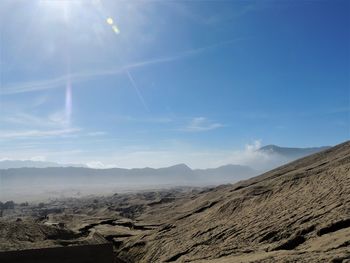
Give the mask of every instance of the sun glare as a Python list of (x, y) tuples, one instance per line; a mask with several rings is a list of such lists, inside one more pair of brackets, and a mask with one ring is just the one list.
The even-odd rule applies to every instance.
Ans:
[(108, 17), (110, 18), (107, 18), (106, 22), (110, 25), (113, 25), (114, 22), (112, 18)]
[(101, 17), (105, 17), (105, 23), (111, 27), (112, 31), (116, 34), (120, 34), (120, 30), (114, 19), (112, 17), (106, 16), (105, 11), (102, 7), (100, 0), (84, 0), (86, 1), (80, 0), (37, 0), (42, 11), (49, 19), (62, 21), (66, 23), (70, 23), (73, 18), (79, 18), (87, 13), (95, 12)]
[(119, 28), (118, 28), (113, 19), (114, 18), (108, 17), (106, 20), (107, 24), (111, 26), (113, 31), (117, 34), (121, 33), (120, 32)]
[(65, 22), (69, 21), (72, 14), (76, 9), (80, 7), (82, 1), (78, 0), (39, 0), (39, 4), (46, 12), (50, 14), (51, 17), (57, 17), (62, 18)]

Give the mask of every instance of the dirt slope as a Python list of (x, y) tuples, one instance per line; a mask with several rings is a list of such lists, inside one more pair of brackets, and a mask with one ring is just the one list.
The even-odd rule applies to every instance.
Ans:
[(272, 262), (347, 262), (350, 257), (350, 143), (349, 141), (317, 154), (299, 160), (249, 180), (232, 185), (222, 186), (169, 203), (156, 204), (135, 220), (140, 224), (161, 225), (156, 228), (127, 238), (116, 244), (118, 258), (126, 262)]

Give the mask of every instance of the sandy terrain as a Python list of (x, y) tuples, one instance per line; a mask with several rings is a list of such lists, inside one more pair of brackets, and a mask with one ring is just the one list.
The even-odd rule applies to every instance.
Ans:
[(287, 261), (310, 262), (341, 262), (347, 258), (350, 259), (349, 237), (350, 221), (350, 141), (331, 149), (294, 162), (247, 181), (232, 185), (223, 186), (168, 204), (154, 207), (137, 218), (143, 222), (162, 224), (162, 226), (141, 236), (132, 237), (119, 248), (118, 255), (127, 262), (255, 262), (280, 262)]
[[(78, 199), (68, 199), (52, 201), (47, 204), (23, 206), (16, 205), (15, 209), (4, 212), (4, 216), (0, 223), (0, 250), (19, 249), (33, 247), (64, 246), (80, 243), (113, 242), (117, 262), (216, 262), (220, 263), (233, 262), (350, 262), (350, 141), (330, 149), (296, 161), (249, 180), (232, 185), (225, 185), (208, 189), (177, 189)], [(64, 223), (59, 226), (54, 224), (59, 222)]]

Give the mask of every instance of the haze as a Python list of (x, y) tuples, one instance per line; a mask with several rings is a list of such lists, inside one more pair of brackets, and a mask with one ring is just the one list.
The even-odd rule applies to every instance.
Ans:
[(126, 168), (145, 167), (159, 168), (184, 163), (193, 168), (212, 168), (228, 164), (254, 164), (254, 157), (246, 154), (246, 149), (259, 142), (259, 147), (268, 144), (295, 147), (312, 147), (337, 144), (349, 138), (349, 36), (345, 28), (348, 23), (348, 10), (344, 1), (337, 2), (253, 1), (204, 2), (112, 1), (41, 1), (2, 0), (0, 4), (1, 48), (0, 159), (21, 160), (35, 160), (86, 165), (96, 168), (122, 167)]

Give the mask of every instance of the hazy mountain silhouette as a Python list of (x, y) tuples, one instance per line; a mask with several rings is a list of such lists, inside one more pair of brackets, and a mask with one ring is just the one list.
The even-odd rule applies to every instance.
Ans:
[(282, 147), (275, 145), (267, 145), (265, 146), (260, 148), (259, 151), (262, 152), (270, 154), (275, 154), (280, 155), (284, 157), (296, 159), (297, 158), (299, 158), (325, 150), (331, 147), (329, 146), (316, 147), (304, 148), (300, 148)]
[[(185, 164), (178, 164), (173, 166), (162, 168), (138, 168), (128, 169), (120, 168), (96, 169), (85, 167), (75, 167), (69, 164), (60, 164), (52, 162), (32, 161), (13, 161), (0, 161), (0, 178), (1, 188), (0, 199), (4, 199), (15, 198), (24, 195), (28, 198), (32, 195), (64, 191), (84, 191), (89, 189), (91, 193), (97, 194), (103, 192), (107, 189), (117, 191), (120, 189), (139, 189), (152, 187), (175, 186), (205, 186), (232, 183), (252, 177), (259, 174), (262, 170), (257, 170), (247, 166), (230, 164), (215, 168), (203, 169), (192, 169)], [(307, 148), (289, 148), (272, 145), (262, 147), (258, 151), (270, 157), (266, 159), (266, 169), (271, 169), (312, 153), (326, 149), (329, 147)]]
[(0, 169), (20, 168), (39, 168), (58, 167), (86, 167), (86, 165), (82, 164), (62, 164), (54, 162), (41, 161), (27, 160), (3, 160), (1, 161), (0, 162)]
[(229, 165), (213, 169), (199, 169), (193, 170), (184, 164), (180, 164), (169, 167), (156, 169), (152, 168), (142, 168), (126, 169), (120, 168), (100, 169), (96, 169), (81, 167), (57, 167), (37, 168), (33, 167), (17, 168), (12, 168), (0, 170), (0, 180), (2, 188), (2, 193), (0, 193), (0, 199), (18, 198), (21, 194), (28, 197), (41, 193), (65, 191), (72, 189), (82, 191), (89, 189), (96, 194), (107, 189), (126, 189), (138, 188), (157, 186), (202, 186), (233, 182), (248, 178), (257, 174), (257, 172), (249, 167), (237, 165)]

